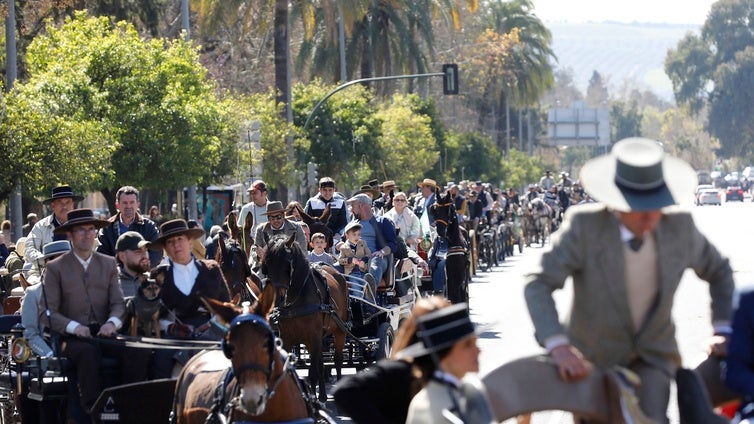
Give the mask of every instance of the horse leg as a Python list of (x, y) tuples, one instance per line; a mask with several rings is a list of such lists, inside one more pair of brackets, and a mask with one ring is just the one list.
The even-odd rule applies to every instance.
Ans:
[(343, 352), (345, 345), (346, 340), (346, 336), (343, 330), (339, 328), (337, 328), (334, 335), (334, 358), (337, 380), (339, 381), (342, 376)]
[(310, 375), (309, 376), (311, 388), (313, 393), (319, 393), (318, 398), (320, 402), (326, 402), (327, 398), (324, 360), (322, 350), (322, 339), (318, 335), (314, 335), (309, 346), (306, 347), (309, 351), (311, 363)]

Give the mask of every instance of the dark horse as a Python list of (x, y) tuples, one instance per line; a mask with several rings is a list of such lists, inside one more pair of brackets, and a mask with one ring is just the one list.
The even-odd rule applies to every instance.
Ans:
[(235, 211), (230, 211), (224, 220), (223, 224), (228, 230), (231, 238), (238, 241), (248, 260), (252, 246), (255, 244), (251, 233), (251, 229), (254, 224), (254, 218), (252, 212), (246, 215), (243, 227), (239, 227), (237, 221), (237, 215)]
[(241, 422), (313, 422), (318, 413), (315, 401), (298, 378), (290, 356), (279, 347), (272, 329), (267, 320), (275, 301), (275, 289), (270, 285), (253, 305), (246, 303), (242, 307), (209, 299), (204, 299), (206, 305), (222, 324), (228, 327), (228, 331), (222, 343), (222, 350), (205, 350), (191, 358), (183, 369), (177, 381), (173, 409), (176, 424), (187, 424)]
[(452, 303), (468, 302), (467, 278), (467, 245), (466, 240), (461, 231), (453, 200), (450, 192), (446, 192), (445, 196), (441, 196), (439, 189), (436, 189), (435, 203), (431, 205), (430, 210), (434, 217), (437, 233), (431, 250), (428, 256), (433, 278), (433, 285), (436, 291), (439, 286), (435, 281), (436, 273), (442, 275), (438, 278), (444, 278), (444, 288), (446, 296)]
[(327, 225), (330, 215), (330, 206), (328, 203), (321, 215), (318, 217), (313, 217), (305, 213), (303, 207), (296, 205), (295, 209), (303, 222), (307, 224), (310, 230), (310, 234), (321, 233), (324, 235), (327, 242), (327, 248), (330, 249), (333, 245), (333, 232)]
[(327, 399), (323, 358), (323, 337), (334, 336), (334, 355), (337, 377), (341, 378), (342, 353), (345, 343), (345, 323), (348, 319), (348, 292), (345, 278), (330, 267), (324, 265), (321, 270), (311, 266), (306, 256), (295, 241), (295, 234), (289, 237), (275, 236), (268, 244), (268, 249), (262, 265), (263, 272), (277, 291), (278, 327), (286, 350), (290, 351), (293, 346), (304, 343), (311, 359), (311, 367), (309, 371), (310, 383), (314, 392), (319, 383), (319, 398), (323, 403)]
[(238, 241), (234, 239), (223, 240), (221, 236), (217, 241), (218, 245), (217, 253), (215, 259), (219, 264), (227, 284), (232, 298), (239, 294), (241, 301), (255, 301), (261, 293), (262, 281), (250, 268), (247, 257)]

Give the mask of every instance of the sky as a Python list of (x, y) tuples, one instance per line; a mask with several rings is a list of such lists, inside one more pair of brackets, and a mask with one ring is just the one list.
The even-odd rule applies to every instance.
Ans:
[(545, 22), (570, 22), (575, 23), (593, 21), (597, 22), (606, 21), (654, 23), (693, 24), (703, 24), (714, 0), (584, 0), (532, 0), (534, 7), (534, 13)]

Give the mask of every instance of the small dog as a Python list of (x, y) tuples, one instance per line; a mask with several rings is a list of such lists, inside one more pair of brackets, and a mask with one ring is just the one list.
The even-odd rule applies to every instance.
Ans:
[(137, 336), (139, 329), (141, 329), (145, 337), (153, 337), (160, 338), (160, 328), (159, 319), (161, 302), (159, 297), (164, 278), (164, 271), (158, 271), (153, 275), (145, 274), (137, 293), (129, 302), (127, 307), (128, 313), (131, 318), (130, 325), (130, 336)]

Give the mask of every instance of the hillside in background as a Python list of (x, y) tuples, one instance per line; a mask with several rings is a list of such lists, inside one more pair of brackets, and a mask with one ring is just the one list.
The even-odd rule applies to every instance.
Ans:
[(689, 31), (698, 33), (700, 27), (696, 25), (644, 24), (636, 23), (628, 24), (611, 22), (595, 23), (546, 23), (553, 35), (553, 48), (558, 59), (557, 68), (572, 68), (574, 75), (574, 81), (582, 92), (586, 92), (589, 80), (595, 70), (610, 81), (609, 89), (612, 97), (624, 86), (624, 81), (628, 81), (629, 86), (643, 90), (648, 89), (667, 101), (673, 101), (672, 86), (664, 71), (664, 62), (668, 49), (676, 47), (678, 41)]

